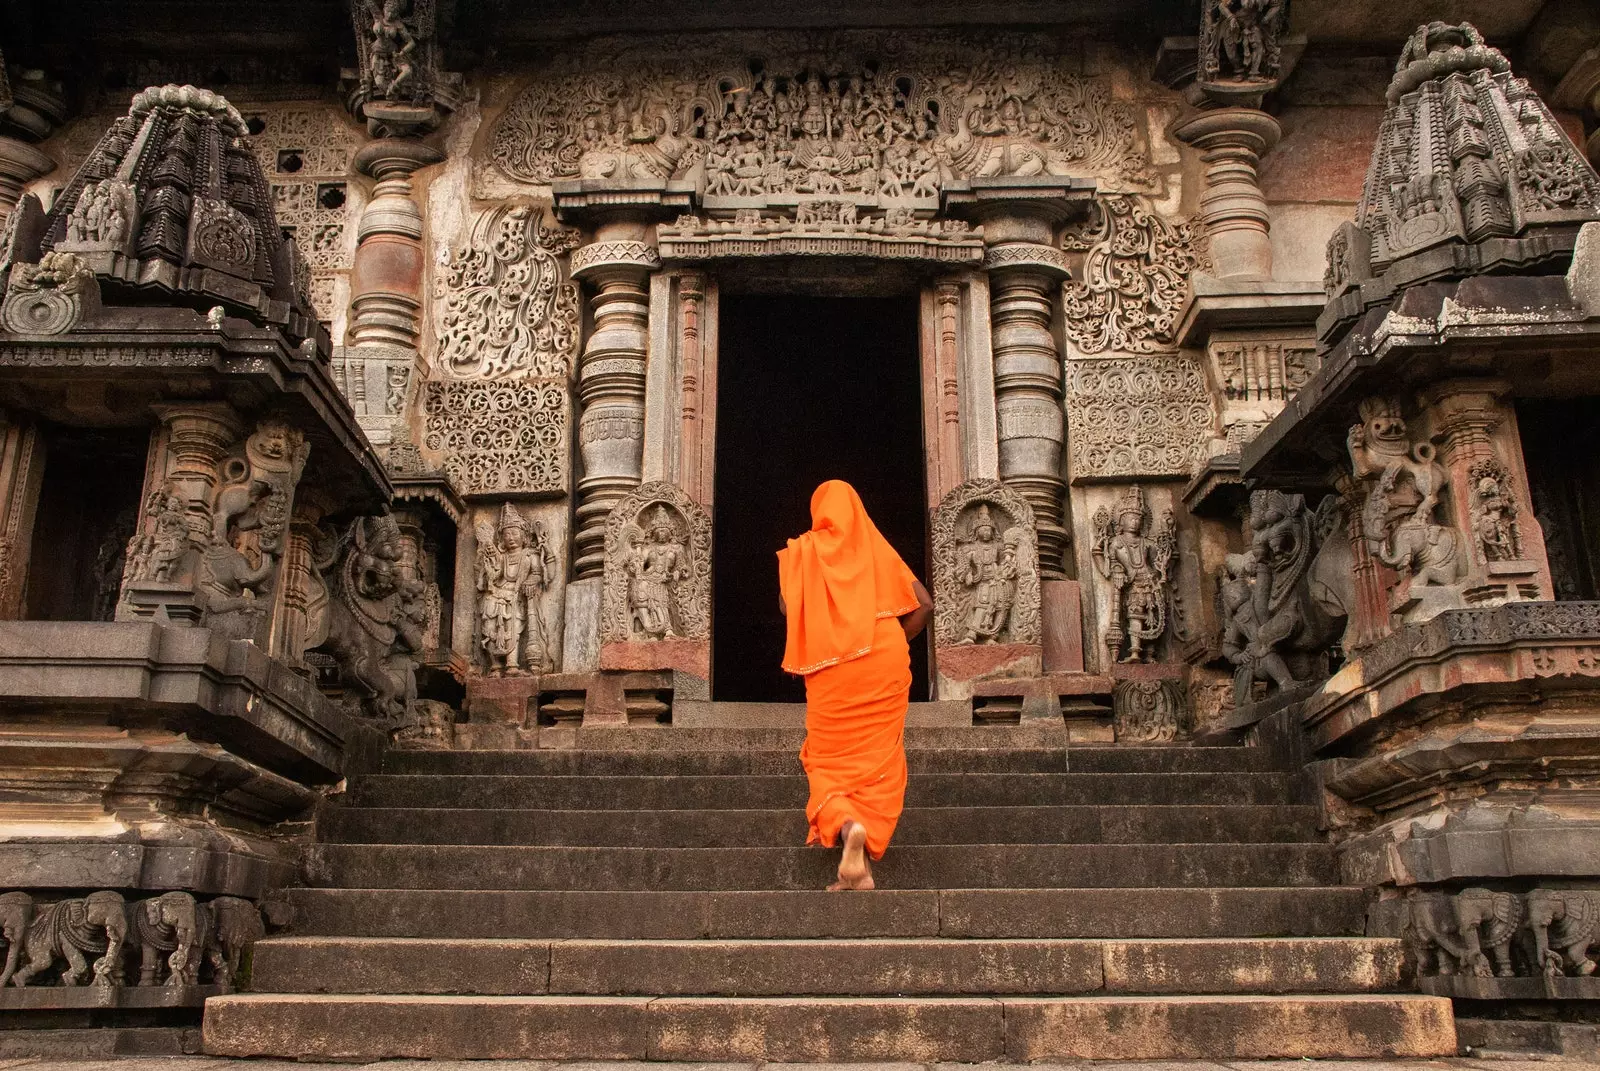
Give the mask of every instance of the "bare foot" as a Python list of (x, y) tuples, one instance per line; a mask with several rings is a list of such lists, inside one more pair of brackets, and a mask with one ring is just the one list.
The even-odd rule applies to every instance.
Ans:
[(865, 851), (866, 829), (858, 822), (850, 821), (841, 830), (843, 841), (843, 852), (838, 871), (838, 881), (828, 886), (828, 891), (869, 891), (876, 887)]

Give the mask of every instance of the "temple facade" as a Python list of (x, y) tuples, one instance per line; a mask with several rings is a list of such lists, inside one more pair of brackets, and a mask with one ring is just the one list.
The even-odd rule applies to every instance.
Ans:
[[(1600, 15), (1584, 0), (1404, 0), (1379, 11), (1323, 0), (917, 5), (507, 5), (468, 0), (283, 0), (254, 4), (24, 2), (0, 19), (0, 1056), (63, 1051), (309, 1056), (990, 1060), (1440, 1055), (1465, 1047), (1579, 1052), (1600, 1043)], [(803, 688), (782, 673), (775, 551), (806, 527), (812, 488), (843, 477), (935, 596), (934, 624), (913, 649), (912, 790), (896, 893), (816, 901), (795, 812)], [(806, 974), (800, 955), (904, 957), (889, 982)]]

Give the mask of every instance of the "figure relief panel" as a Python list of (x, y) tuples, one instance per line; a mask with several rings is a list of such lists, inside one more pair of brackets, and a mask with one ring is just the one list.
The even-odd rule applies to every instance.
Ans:
[(1105, 654), (1110, 663), (1143, 663), (1157, 660), (1158, 646), (1170, 626), (1177, 531), (1172, 509), (1153, 506), (1143, 487), (1135, 483), (1116, 493), (1115, 498), (1097, 508), (1092, 516), (1090, 558), (1098, 578), (1096, 602)]
[(521, 507), (506, 501), (497, 508), (484, 506), (476, 512), (473, 527), (472, 591), (475, 628), (473, 659), (480, 671), (490, 676), (520, 676), (549, 672), (560, 662), (560, 619), (565, 572), (564, 511), (556, 504)]
[(687, 180), (700, 184), (709, 203), (841, 197), (870, 204), (936, 203), (941, 189), (951, 181), (998, 176), (1095, 175), (1120, 188), (1150, 188), (1154, 179), (1137, 109), (1113, 98), (1106, 83), (1069, 74), (1047, 38), (1007, 34), (978, 45), (969, 37), (923, 33), (822, 32), (764, 35), (760, 41), (723, 33), (652, 41), (602, 39), (556, 62), (513, 98), (491, 132), (488, 153), (499, 175), (521, 184), (546, 185), (560, 179)]
[(601, 642), (618, 643), (710, 639), (711, 519), (703, 508), (672, 483), (648, 482), (618, 502), (607, 517), (601, 617)]
[(934, 516), (933, 531), (935, 618), (936, 641), (939, 647), (980, 644), (1041, 644), (1040, 590), (1033, 510), (1020, 494), (996, 480), (972, 480), (955, 488), (943, 498)]

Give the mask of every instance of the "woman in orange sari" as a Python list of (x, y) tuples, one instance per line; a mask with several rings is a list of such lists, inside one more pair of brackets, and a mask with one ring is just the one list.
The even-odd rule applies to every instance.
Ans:
[(869, 890), (875, 887), (868, 858), (882, 858), (901, 813), (908, 774), (903, 739), (911, 679), (908, 641), (920, 633), (933, 607), (928, 593), (870, 520), (853, 486), (834, 479), (820, 485), (811, 498), (812, 528), (778, 552), (781, 608), (788, 618), (784, 670), (806, 678), (806, 739), (800, 755), (809, 780), (808, 841), (830, 848), (842, 838), (844, 847), (833, 890)]

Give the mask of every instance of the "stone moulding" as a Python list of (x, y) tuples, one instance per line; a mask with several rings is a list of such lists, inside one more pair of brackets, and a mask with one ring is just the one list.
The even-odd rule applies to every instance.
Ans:
[(1418, 701), (1434, 702), (1460, 689), (1518, 686), (1526, 693), (1600, 689), (1600, 602), (1543, 602), (1511, 604), (1490, 609), (1447, 609), (1424, 624), (1405, 628), (1368, 648), (1333, 675), (1305, 705), (1304, 721), (1314, 748), (1324, 748), (1379, 719), (1401, 718)]
[(878, 217), (868, 223), (835, 221), (807, 224), (781, 219), (736, 219), (728, 222), (687, 217), (658, 228), (659, 251), (664, 261), (695, 261), (757, 257), (796, 256), (853, 257), (923, 261), (955, 265), (977, 265), (983, 262), (984, 250), (981, 233), (964, 226), (940, 227), (922, 221), (888, 225)]

